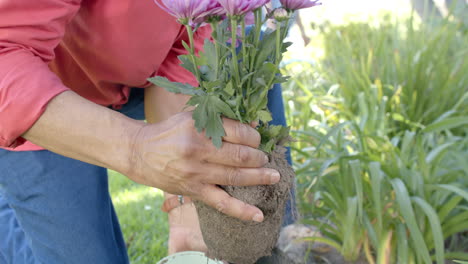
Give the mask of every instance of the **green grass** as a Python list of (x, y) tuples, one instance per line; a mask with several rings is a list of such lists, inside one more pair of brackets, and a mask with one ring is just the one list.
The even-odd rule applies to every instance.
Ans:
[(167, 215), (160, 210), (163, 200), (163, 194), (160, 190), (136, 184), (124, 176), (115, 172), (109, 171), (110, 190), (113, 201), (124, 235), (127, 244), (129, 257), (132, 264), (146, 264), (155, 263), (167, 255), (168, 224), (167, 219)]

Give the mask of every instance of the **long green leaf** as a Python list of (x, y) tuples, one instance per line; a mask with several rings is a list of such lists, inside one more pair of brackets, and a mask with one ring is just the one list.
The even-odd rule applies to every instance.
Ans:
[(413, 241), (415, 245), (417, 245), (416, 249), (417, 253), (423, 260), (427, 264), (431, 263), (429, 251), (425, 242), (422, 234), (418, 227), (414, 211), (411, 205), (411, 200), (404, 184), (400, 179), (396, 178), (391, 181), (394, 190), (396, 195), (396, 199), (400, 209), (399, 212), (404, 218), (410, 232), (410, 236)]
[(397, 239), (397, 258), (398, 262), (396, 263), (408, 263), (409, 257), (409, 252), (408, 239), (405, 225), (401, 223), (398, 223), (396, 228), (397, 230), (397, 235), (396, 233)]
[(468, 191), (466, 191), (458, 187), (453, 185), (443, 184), (438, 184), (434, 185), (428, 185), (427, 187), (431, 189), (439, 189), (449, 191), (461, 196), (467, 201), (468, 201)]
[(343, 227), (344, 237), (343, 242), (342, 253), (346, 260), (354, 261), (356, 257), (356, 246), (359, 242), (358, 231), (355, 226), (358, 221), (357, 211), (358, 211), (358, 197), (347, 197), (347, 205), (346, 218), (342, 220), (346, 221), (345, 222)]
[(435, 247), (436, 260), (438, 264), (444, 264), (444, 240), (440, 221), (434, 209), (427, 202), (422, 199), (418, 197), (412, 197), (411, 200), (416, 204), (423, 210), (427, 217), (430, 225), (433, 236)]
[(194, 87), (188, 84), (186, 84), (174, 82), (169, 81), (166, 77), (157, 76), (155, 77), (149, 78), (148, 81), (156, 85), (165, 89), (170, 92), (175, 93), (179, 93), (189, 95), (202, 95), (204, 94), (202, 90), (197, 89)]
[(438, 146), (431, 151), (426, 157), (426, 162), (428, 163), (432, 163), (433, 160), (437, 158), (441, 155), (443, 155), (444, 151), (455, 143), (456, 142), (448, 142)]
[(447, 258), (450, 259), (454, 259), (462, 261), (458, 263), (466, 263), (464, 262), (465, 260), (467, 264), (468, 262), (468, 253), (464, 252), (448, 252), (446, 255)]
[(334, 248), (339, 252), (343, 251), (342, 250), (342, 247), (335, 241), (325, 237), (306, 237), (302, 239), (305, 241), (318, 242), (326, 244)]
[(382, 181), (384, 177), (380, 168), (380, 163), (376, 162), (371, 162), (369, 165), (371, 185), (372, 189), (372, 193), (373, 203), (377, 220), (377, 228), (379, 236), (383, 230), (383, 212), (384, 214), (382, 207), (381, 198), (382, 192), (381, 194)]
[(363, 213), (364, 208), (363, 210), (364, 197), (363, 190), (362, 177), (362, 173), (360, 164), (359, 160), (352, 160), (348, 162), (348, 163), (351, 169), (351, 174), (353, 178), (356, 191), (357, 199), (358, 212), (358, 217), (357, 219), (362, 223)]
[(449, 201), (443, 204), (438, 212), (438, 217), (442, 223), (443, 223), (446, 218), (453, 209), (462, 201), (463, 197), (459, 196), (453, 196)]
[(443, 120), (429, 125), (425, 128), (424, 127), (423, 132), (436, 132), (444, 130), (447, 130), (468, 124), (468, 117), (464, 116), (460, 116), (462, 117), (457, 117), (447, 118)]

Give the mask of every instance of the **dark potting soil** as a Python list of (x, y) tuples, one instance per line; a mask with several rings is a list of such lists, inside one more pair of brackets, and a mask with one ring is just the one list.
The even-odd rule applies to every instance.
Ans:
[(232, 196), (249, 204), (256, 206), (261, 209), (264, 215), (264, 221), (260, 223), (239, 220), (228, 216), (200, 202), (195, 203), (198, 213), (202, 232), (204, 240), (208, 248), (207, 256), (214, 259), (222, 260), (237, 264), (253, 264), (261, 257), (270, 255), (277, 242), (284, 212), (285, 203), (289, 197), (290, 190), (293, 186), (295, 174), (293, 170), (285, 159), (285, 148), (281, 147), (277, 147), (275, 151), (270, 155), (270, 161), (265, 167), (276, 169), (281, 174), (281, 179), (279, 183), (272, 185), (244, 187), (226, 186), (221, 187)]

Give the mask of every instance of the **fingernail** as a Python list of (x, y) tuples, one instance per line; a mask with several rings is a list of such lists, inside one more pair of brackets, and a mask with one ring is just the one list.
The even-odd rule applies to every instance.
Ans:
[(279, 172), (275, 171), (270, 174), (270, 178), (271, 184), (275, 184), (279, 182), (280, 180), (280, 176)]
[(263, 215), (259, 213), (255, 215), (254, 216), (252, 219), (253, 221), (258, 222), (262, 222), (263, 220)]
[(269, 162), (269, 159), (267, 155), (265, 155), (264, 158), (264, 162), (265, 164)]

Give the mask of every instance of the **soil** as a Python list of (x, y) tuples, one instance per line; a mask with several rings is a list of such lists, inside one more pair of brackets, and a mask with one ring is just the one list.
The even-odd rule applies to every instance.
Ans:
[(211, 258), (227, 261), (231, 263), (242, 264), (253, 264), (261, 257), (270, 255), (277, 242), (284, 212), (284, 207), (294, 182), (295, 175), (293, 170), (287, 162), (285, 158), (285, 148), (281, 147), (277, 147), (275, 151), (270, 155), (270, 162), (264, 167), (276, 169), (281, 174), (281, 179), (279, 183), (272, 185), (244, 187), (228, 186), (220, 186), (232, 196), (240, 200), (258, 207), (264, 214), (264, 221), (261, 223), (242, 221), (228, 216), (200, 202), (195, 202), (199, 217), (200, 225), (204, 240), (208, 248), (207, 256)]

